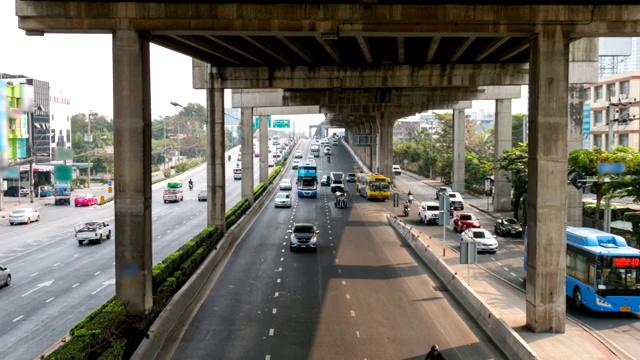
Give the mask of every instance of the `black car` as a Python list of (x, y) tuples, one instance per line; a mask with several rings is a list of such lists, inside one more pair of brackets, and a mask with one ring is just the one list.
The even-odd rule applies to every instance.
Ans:
[(346, 182), (356, 182), (356, 174), (354, 173), (348, 173), (346, 176)]
[(18, 197), (19, 193), (21, 197), (28, 196), (30, 191), (26, 188), (21, 186), (20, 187), (16, 186), (9, 186), (4, 192), (4, 196), (13, 197)]
[(510, 236), (521, 237), (523, 233), (523, 228), (521, 224), (517, 220), (513, 218), (508, 217), (504, 218), (497, 219), (494, 227), (494, 231), (496, 235), (505, 236)]
[(322, 177), (320, 182), (321, 186), (330, 186), (331, 184), (330, 176), (326, 175)]

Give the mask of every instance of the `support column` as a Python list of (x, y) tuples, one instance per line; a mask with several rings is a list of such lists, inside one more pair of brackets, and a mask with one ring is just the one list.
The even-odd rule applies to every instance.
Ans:
[(268, 116), (261, 115), (259, 119), (259, 147), (260, 161), (260, 176), (259, 178), (260, 182), (268, 183), (268, 161), (269, 157), (268, 148), (269, 148), (268, 143), (269, 136), (268, 131)]
[(215, 226), (223, 231), (226, 231), (226, 223), (225, 219), (226, 207), (225, 161), (225, 138), (224, 115), (224, 90), (221, 85), (221, 80), (217, 68), (209, 66), (209, 82), (207, 86), (207, 110), (208, 114), (207, 129), (207, 194), (208, 198), (207, 205), (207, 226)]
[[(585, 97), (584, 84), (597, 82), (599, 45), (598, 38), (584, 38), (572, 42), (570, 46), (569, 80), (568, 103), (568, 152), (574, 150), (583, 148), (583, 123)], [(582, 191), (577, 189), (572, 185), (567, 185), (567, 226), (583, 226)]]
[(371, 148), (370, 163), (369, 168), (372, 173), (377, 173), (379, 169), (379, 158), (378, 160), (379, 152), (379, 126), (378, 119), (382, 118), (382, 113), (377, 113), (375, 119), (369, 121), (369, 126), (371, 137)]
[(250, 204), (253, 204), (254, 200), (253, 195), (254, 182), (253, 161), (253, 148), (252, 125), (252, 108), (241, 108), (241, 146), (242, 144), (241, 159), (242, 174), (241, 181), (241, 194), (242, 198), (247, 198)]
[(527, 241), (526, 304), (527, 325), (533, 332), (550, 332), (563, 333), (565, 329), (566, 224), (567, 186), (567, 122), (569, 37), (560, 25), (540, 27), (538, 35), (531, 39), (529, 114), (529, 174), (527, 211), (528, 237)]
[(456, 192), (464, 193), (465, 189), (465, 109), (453, 109), (453, 143), (452, 190)]
[[(496, 100), (496, 113), (494, 159), (497, 163), (498, 158), (503, 155), (503, 150), (512, 148), (512, 99)], [(505, 170), (494, 170), (494, 191), (493, 195), (494, 203), (494, 211), (501, 212), (507, 212), (511, 210), (511, 194), (512, 184), (505, 178), (508, 174)]]
[(379, 167), (377, 172), (393, 180), (392, 165), (393, 161), (392, 157), (393, 151), (393, 126), (396, 119), (385, 119), (383, 114), (382, 121), (378, 123), (379, 125), (378, 167)]
[(149, 50), (148, 35), (129, 30), (114, 30), (112, 40), (113, 67), (114, 130), (115, 196), (115, 252), (116, 300), (127, 302), (127, 309), (132, 314), (140, 315), (150, 310), (153, 304), (152, 291), (152, 233), (151, 222), (152, 214), (151, 199), (151, 116)]

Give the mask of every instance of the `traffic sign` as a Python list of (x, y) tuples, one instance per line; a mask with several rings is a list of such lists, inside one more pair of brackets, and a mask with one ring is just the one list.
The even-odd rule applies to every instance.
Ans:
[(290, 120), (288, 119), (280, 119), (274, 121), (273, 128), (290, 128)]
[(599, 173), (612, 174), (619, 174), (624, 172), (625, 170), (625, 165), (622, 163), (602, 163), (598, 164), (598, 171)]
[[(256, 129), (260, 128), (259, 127), (259, 121), (260, 117), (258, 116), (254, 116), (253, 128)], [(271, 128), (271, 115), (269, 115), (267, 116), (268, 124), (267, 128)]]
[(108, 188), (108, 193), (112, 193), (113, 191), (113, 189), (110, 185)]
[(112, 181), (108, 181), (107, 185), (110, 186), (114, 185), (113, 184), (113, 182)]
[(105, 199), (104, 195), (101, 195), (100, 198), (100, 203), (104, 203), (105, 201)]

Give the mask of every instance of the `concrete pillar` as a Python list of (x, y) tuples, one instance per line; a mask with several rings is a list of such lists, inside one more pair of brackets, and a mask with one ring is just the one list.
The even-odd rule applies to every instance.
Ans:
[(207, 130), (207, 190), (208, 194), (207, 209), (207, 226), (215, 226), (223, 231), (226, 231), (226, 195), (225, 170), (226, 166), (225, 151), (224, 103), (224, 90), (221, 86), (221, 80), (217, 68), (209, 66), (209, 82), (207, 90), (207, 109), (208, 113)]
[(253, 192), (254, 185), (253, 148), (252, 123), (252, 108), (241, 108), (241, 122), (240, 126), (241, 134), (241, 147), (242, 145), (241, 158), (242, 175), (241, 182), (241, 194), (242, 198), (247, 198), (251, 205), (254, 201)]
[[(568, 105), (568, 152), (577, 149), (583, 148), (583, 138), (582, 125), (584, 112), (583, 111), (585, 99), (584, 84), (597, 82), (599, 45), (598, 38), (582, 38), (571, 43), (570, 48)], [(583, 209), (582, 208), (582, 191), (577, 189), (571, 185), (567, 185), (567, 226), (582, 226)]]
[(262, 115), (259, 119), (259, 140), (260, 168), (260, 176), (259, 178), (260, 182), (268, 183), (268, 160), (270, 156), (268, 152), (268, 138), (268, 116)]
[(465, 109), (453, 109), (453, 144), (452, 191), (464, 193), (465, 189)]
[[(512, 99), (503, 99), (501, 100), (496, 100), (495, 146), (494, 159), (496, 162), (505, 149), (511, 149), (512, 145)], [(494, 210), (500, 212), (507, 212), (511, 210), (511, 193), (512, 185), (505, 177), (509, 174), (503, 170), (494, 170)]]
[(378, 166), (379, 168), (377, 172), (393, 180), (392, 165), (393, 161), (392, 157), (393, 153), (392, 149), (393, 147), (393, 126), (396, 119), (384, 119), (379, 123), (379, 127)]
[(526, 307), (527, 325), (533, 332), (551, 332), (562, 333), (565, 329), (566, 223), (567, 188), (567, 117), (569, 38), (560, 25), (540, 27), (539, 32), (531, 39), (529, 114), (529, 172), (527, 218), (528, 229), (527, 256)]
[(127, 308), (130, 313), (140, 315), (150, 310), (153, 304), (152, 291), (152, 235), (151, 220), (152, 216), (151, 171), (151, 117), (149, 51), (149, 41), (147, 37), (131, 30), (114, 30), (112, 40), (113, 68), (114, 129), (115, 199), (115, 254), (116, 300), (127, 302)]
[(378, 160), (379, 152), (379, 134), (380, 132), (379, 121), (381, 121), (383, 114), (377, 112), (375, 120), (370, 120), (369, 125), (370, 132), (371, 136), (371, 152), (369, 168), (372, 173), (377, 173), (379, 170), (379, 158)]

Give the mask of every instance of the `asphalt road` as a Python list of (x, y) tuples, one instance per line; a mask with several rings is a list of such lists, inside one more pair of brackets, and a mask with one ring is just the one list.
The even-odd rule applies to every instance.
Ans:
[[(9, 225), (7, 220), (0, 222), (0, 263), (11, 269), (13, 280), (11, 287), (0, 289), (0, 345), (0, 360), (33, 359), (61, 338), (73, 326), (115, 294), (114, 253), (114, 239), (98, 244), (78, 246), (73, 230), (74, 225), (85, 221), (97, 219), (110, 223), (114, 235), (114, 206), (92, 207), (52, 206), (41, 208), (41, 221), (27, 225)], [(153, 191), (152, 211), (153, 245), (153, 259), (156, 264), (206, 227), (206, 202), (197, 202), (198, 190), (206, 188), (205, 166), (201, 166), (194, 174), (179, 176), (184, 182), (184, 202), (164, 204), (162, 198), (163, 185)], [(236, 204), (240, 197), (240, 181), (232, 178), (232, 168), (236, 162), (228, 162), (226, 171), (227, 210)], [(258, 158), (254, 158), (255, 185), (258, 183)], [(189, 191), (187, 185), (190, 175), (195, 185), (193, 191)], [(237, 151), (231, 154), (235, 160)]]
[[(567, 298), (567, 317), (590, 331), (597, 337), (629, 354), (631, 358), (640, 358), (636, 354), (640, 354), (640, 314), (622, 313), (617, 314), (596, 312), (585, 308), (578, 308), (572, 303), (572, 299)], [(525, 273), (523, 267), (524, 240), (497, 236), (499, 247), (497, 254), (479, 254), (478, 259), (478, 264), (486, 269), (488, 273), (498, 277), (523, 292), (525, 288)], [(435, 189), (407, 176), (398, 176), (395, 180), (404, 195), (409, 188), (416, 197), (407, 223), (438, 239), (443, 239), (442, 227), (431, 225), (425, 225), (419, 222), (418, 217), (419, 204), (423, 201), (435, 201)], [(493, 232), (495, 220), (486, 214), (467, 205), (465, 210), (473, 213), (480, 218), (481, 226)], [(456, 251), (459, 251), (460, 235), (447, 228), (445, 239), (446, 243)], [(401, 207), (396, 212), (401, 216)]]
[[(217, 276), (217, 280), (178, 343), (171, 345), (173, 359), (423, 359), (431, 344), (438, 343), (448, 359), (502, 359), (503, 355), (449, 293), (441, 290), (439, 281), (406, 247), (384, 218), (389, 202), (370, 202), (354, 196), (356, 184), (350, 184), (349, 209), (335, 209), (329, 187), (321, 187), (318, 199), (298, 198), (293, 189), (294, 206), (290, 209), (275, 209), (268, 203), (264, 212), (248, 229)], [(320, 229), (318, 253), (289, 252), (287, 231), (296, 222), (312, 222)], [(332, 162), (327, 165), (326, 156), (319, 158), (319, 177), (332, 171), (353, 172), (353, 160), (341, 146), (333, 146)], [(294, 170), (287, 175), (294, 180)], [(308, 142), (303, 147), (307, 156)]]

